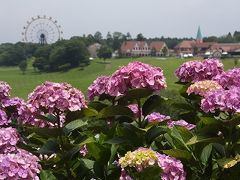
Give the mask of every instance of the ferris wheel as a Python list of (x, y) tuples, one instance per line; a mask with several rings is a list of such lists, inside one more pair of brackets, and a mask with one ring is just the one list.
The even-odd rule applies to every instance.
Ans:
[(42, 44), (50, 44), (62, 39), (62, 35), (63, 33), (61, 29), (61, 26), (56, 23), (58, 22), (51, 17), (48, 17), (45, 15), (43, 16), (32, 17), (30, 21), (27, 21), (27, 25), (23, 27), (22, 38), (23, 42), (37, 43)]

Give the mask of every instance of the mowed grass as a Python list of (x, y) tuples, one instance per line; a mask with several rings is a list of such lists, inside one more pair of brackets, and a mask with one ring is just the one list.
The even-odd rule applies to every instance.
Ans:
[[(165, 59), (157, 58), (144, 57), (140, 58), (136, 58), (116, 59), (107, 60), (105, 64), (102, 60), (96, 60), (92, 61), (90, 65), (84, 68), (85, 69), (77, 68), (73, 69), (67, 72), (41, 73), (35, 72), (29, 65), (27, 72), (23, 75), (18, 67), (0, 67), (0, 80), (8, 82), (12, 88), (11, 96), (17, 96), (22, 98), (27, 99), (28, 94), (32, 92), (35, 87), (46, 81), (61, 82), (67, 82), (71, 84), (85, 93), (87, 92), (87, 88), (98, 76), (103, 75), (109, 75), (115, 71), (120, 66), (125, 65), (133, 61), (139, 61), (161, 67), (167, 80), (168, 89), (177, 89), (180, 87), (175, 83), (177, 80), (174, 74), (176, 68), (184, 62), (193, 59), (181, 59), (171, 58)], [(234, 67), (234, 60), (230, 59), (223, 60), (225, 69), (229, 69)]]

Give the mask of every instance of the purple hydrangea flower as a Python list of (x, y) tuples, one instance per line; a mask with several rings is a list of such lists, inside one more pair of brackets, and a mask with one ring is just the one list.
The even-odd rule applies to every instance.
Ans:
[(210, 92), (201, 100), (201, 109), (205, 112), (209, 112), (213, 113), (217, 110), (229, 112), (240, 112), (240, 88), (236, 88), (236, 87), (229, 90), (222, 90)]
[(45, 83), (37, 87), (29, 96), (27, 106), (31, 113), (43, 115), (52, 114), (59, 116), (61, 123), (62, 124), (65, 120), (65, 113), (69, 111), (77, 111), (87, 107), (85, 99), (83, 93), (75, 88), (73, 88), (70, 84), (64, 83), (45, 82)]
[(10, 87), (6, 82), (2, 81), (0, 81), (0, 101), (1, 101), (9, 97), (10, 96), (10, 92), (11, 88)]
[(137, 104), (131, 104), (127, 106), (134, 114), (135, 117), (139, 117), (140, 114), (139, 109)]
[(10, 121), (8, 117), (7, 116), (6, 112), (0, 109), (0, 126), (7, 125), (11, 122)]
[(132, 62), (127, 65), (120, 68), (109, 77), (104, 76), (99, 78), (95, 80), (91, 86), (89, 88), (88, 95), (91, 100), (94, 96), (98, 96), (102, 94), (104, 94), (112, 96), (117, 96), (124, 95), (129, 89), (140, 88), (146, 88), (154, 91), (158, 91), (166, 87), (166, 82), (163, 73), (162, 69), (155, 67), (139, 62)]
[(231, 89), (233, 87), (240, 87), (240, 68), (234, 68), (236, 69), (232, 69), (222, 73), (223, 74), (220, 74), (213, 78), (213, 80), (217, 81), (224, 89)]
[(149, 120), (147, 121), (150, 122), (161, 122), (172, 119), (170, 117), (170, 116), (163, 115), (157, 112), (154, 112), (152, 113), (148, 115), (147, 115), (145, 119)]
[(157, 153), (158, 159), (158, 164), (161, 168), (163, 172), (161, 174), (161, 179), (164, 180), (185, 180), (186, 178), (186, 174), (184, 170), (183, 165), (180, 160), (177, 160), (176, 158), (168, 156), (163, 154)]
[(176, 126), (181, 126), (186, 128), (186, 129), (190, 130), (196, 127), (196, 125), (192, 124), (189, 123), (184, 120), (173, 121), (171, 120), (167, 122), (168, 127), (173, 128), (171, 127), (178, 125)]
[(37, 157), (28, 152), (24, 150), (20, 150), (20, 148), (16, 153), (0, 154), (0, 179), (27, 179), (39, 180), (39, 177), (36, 175), (41, 172), (40, 171), (41, 167), (38, 162), (39, 160)]
[(182, 64), (175, 72), (176, 75), (181, 82), (195, 82), (205, 80), (211, 80), (211, 79), (224, 71), (223, 66), (223, 64), (218, 61), (220, 60), (214, 59), (208, 59), (201, 62), (202, 61), (190, 61)]
[(16, 129), (11, 127), (7, 127), (9, 128), (0, 128), (0, 153), (2, 154), (12, 152), (16, 150), (16, 144), (18, 143), (19, 139), (19, 135)]
[(88, 151), (86, 145), (84, 145), (80, 150), (79, 152), (83, 157), (87, 155), (88, 153)]
[(32, 105), (32, 110), (35, 111), (40, 109), (44, 109), (51, 113), (58, 111), (64, 112), (67, 111), (76, 111), (86, 107), (86, 102), (83, 93), (75, 88), (73, 88), (70, 84), (64, 83), (45, 82), (45, 83), (39, 86), (30, 94), (28, 100), (29, 98), (28, 103)]
[(88, 96), (89, 100), (93, 100), (95, 96), (99, 96), (103, 94), (106, 94), (107, 90), (106, 86), (108, 82), (109, 78), (108, 76), (102, 76), (98, 77), (95, 81), (94, 79), (93, 85), (92, 83), (88, 88)]
[(146, 168), (148, 167), (159, 166), (162, 170), (161, 175), (161, 179), (166, 180), (185, 180), (186, 178), (186, 174), (184, 170), (183, 165), (180, 160), (178, 160), (174, 158), (157, 152), (152, 150), (153, 149), (143, 148), (141, 147), (136, 150), (132, 152), (130, 151), (127, 152), (123, 158), (122, 156), (119, 160), (119, 164), (121, 167), (122, 171), (121, 176), (120, 178), (124, 179), (126, 176), (130, 180), (131, 178), (127, 173), (127, 168), (133, 168), (137, 171), (135, 172), (140, 172)]

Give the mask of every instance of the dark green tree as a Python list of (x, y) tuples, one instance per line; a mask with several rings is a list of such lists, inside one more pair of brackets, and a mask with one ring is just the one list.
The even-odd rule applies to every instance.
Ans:
[(145, 39), (145, 38), (142, 33), (138, 33), (140, 34), (137, 34), (137, 36), (136, 40), (139, 41), (144, 41)]
[(100, 46), (102, 47), (98, 50), (98, 54), (97, 54), (100, 59), (101, 57), (104, 61), (105, 63), (105, 60), (112, 57), (112, 52), (111, 48), (110, 48), (106, 46)]
[(102, 33), (98, 31), (93, 35), (95, 36), (93, 36), (96, 42), (101, 43), (103, 36), (102, 38)]
[(24, 60), (20, 62), (19, 65), (19, 69), (21, 70), (24, 75), (27, 69), (27, 65), (28, 65), (26, 60)]

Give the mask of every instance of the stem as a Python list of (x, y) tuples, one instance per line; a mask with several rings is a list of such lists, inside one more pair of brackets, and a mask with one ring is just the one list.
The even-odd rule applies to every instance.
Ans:
[(141, 129), (142, 123), (142, 114), (141, 103), (140, 99), (137, 100), (138, 106), (138, 113), (139, 111), (138, 124)]
[[(60, 145), (60, 149), (63, 155), (65, 153), (64, 146), (62, 131), (60, 119), (60, 114), (58, 111), (56, 114), (57, 120), (57, 124), (59, 132)], [(68, 163), (64, 162), (64, 166), (67, 173), (68, 178), (73, 178), (71, 174), (70, 169), (67, 164)]]

